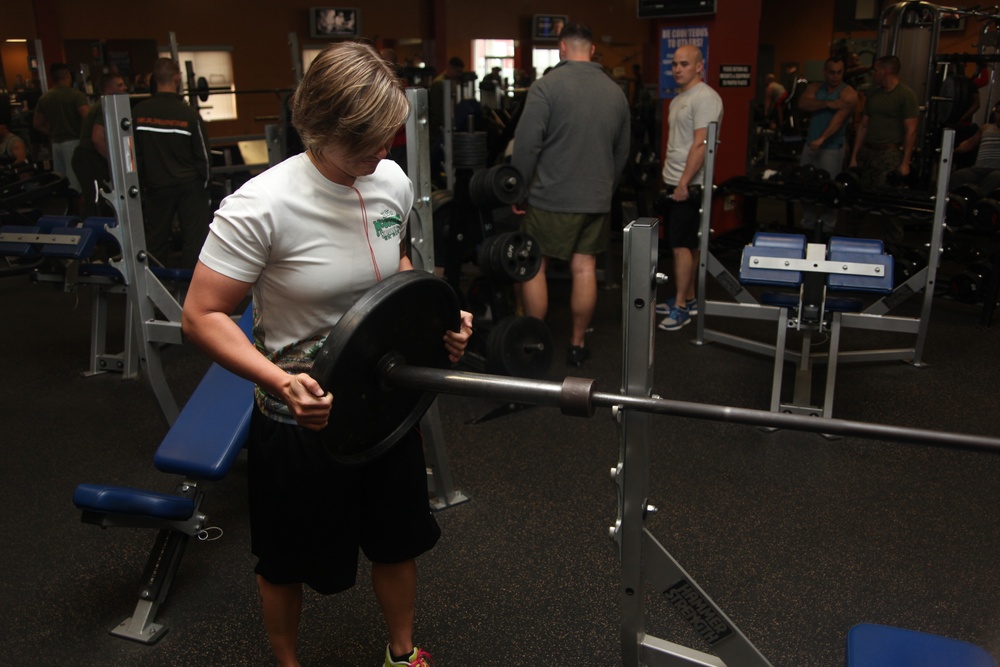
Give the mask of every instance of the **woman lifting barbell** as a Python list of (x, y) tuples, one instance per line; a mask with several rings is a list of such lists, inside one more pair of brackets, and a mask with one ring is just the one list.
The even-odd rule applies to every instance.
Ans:
[[(386, 276), (413, 268), (405, 252), (406, 219), (413, 200), (411, 183), (395, 163), (384, 158), (409, 109), (402, 83), (374, 49), (355, 41), (329, 45), (315, 60), (293, 96), (292, 121), (308, 149), (256, 177), (223, 201), (213, 221), (186, 299), (183, 317), (184, 333), (219, 364), (256, 384), (248, 447), (251, 535), (265, 628), (279, 665), (298, 665), (296, 650), (303, 582), (324, 595), (341, 591), (355, 584), (359, 546), (371, 561), (373, 586), (390, 635), (384, 665), (427, 665), (427, 654), (412, 644), (417, 556), (434, 546), (441, 532), (428, 507), (424, 458), (419, 434), (411, 430), (400, 444), (365, 466), (347, 467), (328, 456), (321, 442), (335, 397), (324, 391), (309, 373), (315, 356), (332, 327), (362, 293)], [(472, 314), (456, 312), (457, 330), (444, 335), (444, 346), (452, 362), (462, 357), (471, 332)], [(254, 344), (250, 344), (229, 316), (250, 290), (253, 294)]]

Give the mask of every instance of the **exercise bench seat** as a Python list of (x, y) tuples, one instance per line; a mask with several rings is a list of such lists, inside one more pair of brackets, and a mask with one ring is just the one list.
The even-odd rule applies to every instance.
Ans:
[(901, 628), (872, 624), (859, 624), (851, 628), (848, 634), (846, 658), (846, 667), (997, 667), (997, 663), (985, 650), (968, 642)]
[(193, 516), (196, 506), (194, 498), (154, 492), (128, 487), (88, 484), (79, 484), (73, 495), (73, 503), (83, 511), (98, 514), (111, 514), (126, 515), (173, 521), (185, 521)]

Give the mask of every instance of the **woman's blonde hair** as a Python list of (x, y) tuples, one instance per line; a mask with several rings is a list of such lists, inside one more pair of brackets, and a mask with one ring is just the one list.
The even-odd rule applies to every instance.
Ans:
[(384, 145), (393, 137), (407, 117), (409, 108), (403, 84), (392, 67), (369, 45), (355, 40), (328, 45), (314, 60), (296, 90), (291, 101), (292, 123), (299, 134), (305, 147), (315, 152), (333, 144), (353, 152), (366, 153)]

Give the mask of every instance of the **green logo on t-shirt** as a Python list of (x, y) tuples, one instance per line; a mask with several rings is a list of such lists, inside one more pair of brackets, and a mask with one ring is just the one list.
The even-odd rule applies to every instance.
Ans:
[(402, 220), (399, 214), (389, 209), (380, 212), (380, 217), (374, 221), (375, 231), (380, 238), (384, 240), (389, 240), (399, 236), (402, 224)]

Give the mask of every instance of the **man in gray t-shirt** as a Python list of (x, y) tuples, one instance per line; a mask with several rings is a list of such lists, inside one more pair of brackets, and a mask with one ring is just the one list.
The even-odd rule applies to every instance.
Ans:
[(708, 125), (713, 122), (721, 123), (723, 111), (721, 96), (703, 81), (704, 63), (700, 49), (691, 45), (683, 45), (676, 50), (672, 63), (673, 77), (682, 90), (671, 102), (668, 117), (669, 127), (666, 157), (661, 175), (671, 197), (663, 213), (668, 239), (672, 248), (675, 297), (657, 306), (658, 314), (667, 315), (659, 324), (660, 329), (670, 331), (678, 330), (690, 322), (691, 315), (697, 314), (695, 270), (698, 264), (699, 203), (701, 198), (691, 199), (689, 185), (704, 185), (704, 168)]
[(546, 270), (550, 259), (568, 261), (572, 277), (571, 298), (572, 330), (567, 362), (579, 367), (589, 355), (584, 338), (594, 312), (597, 295), (596, 256), (607, 249), (610, 229), (611, 199), (628, 158), (630, 143), (630, 111), (623, 90), (606, 75), (600, 65), (591, 61), (595, 48), (590, 28), (570, 21), (560, 34), (560, 63), (530, 87), (515, 135), (512, 163), (530, 184), (523, 229), (536, 239), (544, 259), (537, 276), (521, 284), (524, 315), (545, 319), (548, 305)]

